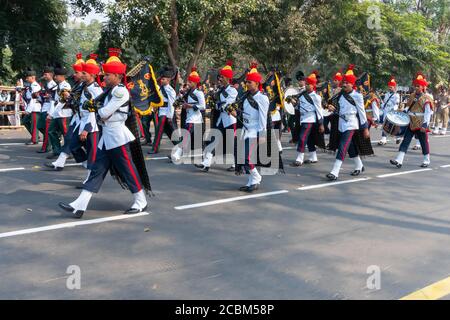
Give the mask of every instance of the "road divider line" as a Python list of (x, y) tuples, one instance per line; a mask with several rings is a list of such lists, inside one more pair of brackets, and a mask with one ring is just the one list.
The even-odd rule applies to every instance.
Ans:
[(42, 232), (56, 230), (60, 229), (71, 228), (79, 226), (97, 224), (106, 222), (115, 221), (133, 218), (149, 215), (148, 211), (132, 215), (121, 215), (102, 218), (73, 222), (52, 225), (48, 226), (33, 228), (14, 231), (10, 232), (0, 233), (0, 238), (5, 238), (17, 236)]
[(26, 146), (25, 143), (1, 143), (0, 146), (10, 146), (21, 145)]
[(0, 172), (17, 171), (24, 170), (26, 169), (23, 167), (19, 167), (21, 168), (10, 168), (0, 169)]
[(426, 168), (426, 169), (413, 170), (409, 171), (405, 171), (394, 173), (379, 175), (378, 174), (377, 178), (385, 178), (394, 176), (403, 175), (409, 174), (422, 172), (434, 170), (430, 168)]
[(315, 185), (300, 187), (301, 188), (297, 188), (297, 190), (304, 191), (314, 189), (329, 187), (337, 185), (347, 184), (352, 183), (370, 180), (372, 178), (368, 177), (365, 177), (367, 178), (362, 178), (349, 180), (336, 182), (332, 182)]
[(439, 167), (441, 168), (446, 168), (450, 167), (450, 164), (446, 165), (443, 165)]
[(244, 200), (264, 197), (281, 194), (287, 193), (290, 191), (286, 190), (280, 190), (278, 191), (269, 192), (251, 195), (235, 197), (223, 199), (216, 200), (205, 202), (193, 204), (174, 207), (175, 210), (185, 210), (189, 209), (209, 206), (226, 203)]
[(436, 300), (446, 296), (450, 294), (450, 277), (442, 280), (434, 283), (426, 287), (416, 291), (406, 296), (401, 298), (400, 300)]

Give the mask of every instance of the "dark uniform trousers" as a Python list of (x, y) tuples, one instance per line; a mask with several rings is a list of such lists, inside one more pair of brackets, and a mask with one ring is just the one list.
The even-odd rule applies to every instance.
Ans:
[(152, 141), (151, 126), (151, 122), (153, 121), (156, 128), (157, 124), (156, 125), (157, 120), (155, 118), (155, 112), (151, 113), (153, 114), (142, 116), (141, 121), (144, 130), (145, 138), (147, 143), (151, 143)]
[(399, 151), (406, 153), (407, 153), (410, 144), (412, 139), (415, 136), (420, 142), (423, 156), (424, 155), (426, 155), (430, 153), (429, 141), (428, 136), (428, 132), (414, 131), (411, 130), (410, 127), (407, 127), (404, 135), (403, 140), (400, 146)]
[(160, 145), (163, 133), (164, 133), (171, 139), (173, 133), (175, 129), (175, 127), (173, 123), (172, 118), (168, 118), (165, 116), (160, 116), (158, 121), (158, 125), (156, 129), (156, 136), (154, 141), (153, 148), (153, 149), (156, 154), (159, 150)]
[[(71, 117), (66, 117), (64, 118), (60, 118), (52, 119), (50, 124), (49, 131), (49, 139), (52, 146), (53, 152), (55, 155), (59, 155), (61, 151), (61, 146), (60, 139), (61, 135), (65, 137), (68, 131), (68, 127), (71, 119)], [(63, 143), (66, 144), (66, 141)]]
[(33, 112), (31, 113), (26, 115), (23, 119), (23, 125), (24, 125), (31, 135), (31, 140), (34, 144), (39, 142), (38, 123), (40, 114), (40, 112)]
[[(73, 155), (76, 162), (79, 163), (83, 162), (87, 160), (87, 169), (92, 170), (97, 156), (98, 150), (99, 132), (92, 132), (88, 133), (86, 141), (81, 141), (78, 134), (74, 134), (70, 141), (70, 151)], [(82, 148), (85, 147), (86, 151)]]
[(51, 148), (48, 147), (50, 146), (49, 141), (49, 135), (48, 137), (50, 122), (51, 124), (51, 120), (48, 120), (47, 117), (48, 113), (44, 111), (40, 113), (39, 120), (37, 126), (38, 129), (42, 134), (44, 138), (41, 150), (43, 151), (47, 151)]
[(312, 130), (317, 130), (317, 124), (315, 123), (302, 123), (300, 127), (300, 132), (298, 140), (297, 151), (301, 153), (305, 153), (305, 147), (308, 146), (308, 152), (312, 152), (316, 151), (315, 140), (314, 142), (312, 138), (313, 136), (311, 134)]
[[(199, 148), (203, 149), (203, 123), (186, 123), (185, 128), (187, 131), (182, 138), (181, 143), (181, 148), (185, 151), (189, 150), (189, 146), (191, 150), (195, 150), (196, 147)], [(189, 144), (190, 141), (190, 146), (187, 144)], [(200, 139), (200, 141), (197, 140)]]
[(344, 132), (339, 132), (340, 136), (338, 150), (336, 155), (336, 159), (339, 160), (344, 161), (345, 157), (348, 151), (350, 158), (354, 158), (358, 156), (358, 152), (355, 145), (354, 146), (353, 137), (354, 135), (356, 130), (348, 130)]
[[(234, 156), (236, 156), (237, 150), (237, 123), (233, 124), (227, 127), (223, 127), (223, 122), (217, 128), (221, 133), (223, 150), (222, 151), (222, 156), (226, 155), (228, 150), (232, 150)], [(210, 140), (205, 147), (205, 150), (209, 151), (214, 157), (216, 154), (216, 137), (212, 136)], [(231, 145), (231, 148), (228, 148), (228, 145)], [(207, 147), (211, 146), (211, 150)], [(233, 132), (233, 134), (230, 133)]]
[(126, 184), (132, 193), (136, 193), (142, 190), (142, 183), (138, 172), (132, 159), (129, 144), (128, 144), (109, 150), (102, 149), (98, 149), (95, 162), (88, 179), (83, 185), (83, 189), (97, 194), (109, 170), (113, 166), (120, 175), (122, 179)]

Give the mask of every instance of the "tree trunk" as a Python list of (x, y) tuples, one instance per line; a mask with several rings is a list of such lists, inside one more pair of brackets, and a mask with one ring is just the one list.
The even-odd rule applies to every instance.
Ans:
[(168, 40), (166, 36), (165, 31), (162, 25), (158, 16), (156, 15), (154, 18), (155, 23), (157, 30), (158, 28), (160, 32), (162, 32), (165, 42), (166, 52), (168, 56), (170, 64), (173, 66), (171, 67), (175, 67), (179, 64), (178, 63), (177, 59), (174, 53), (171, 45), (171, 41)]
[(179, 25), (177, 10), (176, 5), (176, 0), (172, 0), (171, 3), (170, 15), (171, 19), (171, 29), (170, 44), (174, 58), (176, 62), (177, 65), (179, 61), (179, 35), (178, 31)]
[(220, 19), (220, 15), (218, 14), (214, 16), (203, 24), (206, 27), (200, 32), (195, 45), (192, 57), (189, 61), (186, 71), (186, 79), (189, 74), (192, 67), (197, 64), (198, 60), (198, 58), (201, 52), (208, 34), (208, 33), (212, 28)]

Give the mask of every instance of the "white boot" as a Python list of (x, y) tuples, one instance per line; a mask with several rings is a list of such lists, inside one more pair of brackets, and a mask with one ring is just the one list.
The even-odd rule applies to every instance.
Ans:
[(312, 151), (314, 152), (310, 152), (309, 155), (309, 161), (312, 162), (318, 162), (317, 153), (316, 151)]
[(65, 164), (66, 161), (69, 156), (66, 153), (62, 152), (61, 152), (57, 159), (51, 164), (55, 167), (61, 168), (64, 168)]
[(386, 136), (382, 136), (380, 141), (379, 142), (380, 146), (382, 144), (386, 144), (387, 142), (387, 137)]
[(404, 156), (405, 158), (405, 152), (399, 152), (395, 160), (400, 164), (403, 164)]
[(82, 165), (86, 170), (87, 168), (88, 163), (87, 160), (82, 162)]
[(339, 175), (340, 170), (343, 162), (340, 160), (336, 159), (332, 170), (330, 173), (334, 175), (336, 177), (340, 176)]
[(304, 153), (298, 152), (296, 160), (296, 162), (300, 162), (302, 165), (304, 161)]
[(208, 169), (211, 165), (213, 157), (213, 154), (209, 152), (207, 152), (202, 163), (202, 164), (204, 167), (208, 167)]
[(259, 185), (261, 183), (262, 179), (262, 178), (257, 169), (255, 168), (250, 171), (251, 179), (251, 185)]
[(355, 170), (359, 170), (361, 171), (363, 167), (363, 164), (360, 157), (358, 156), (354, 158), (355, 166)]
[(447, 131), (447, 128), (442, 128), (440, 132), (440, 135), (446, 135)]
[(82, 211), (86, 211), (87, 208), (90, 200), (93, 194), (92, 192), (86, 190), (82, 190), (81, 194), (79, 196), (76, 200), (69, 204), (69, 205), (77, 211), (78, 210)]
[(426, 154), (428, 155), (424, 155), (423, 164), (424, 165), (428, 166), (430, 163), (430, 154)]
[(142, 190), (138, 192), (133, 194), (134, 198), (134, 202), (131, 208), (134, 209), (142, 211), (146, 208), (148, 204), (146, 198), (145, 192)]
[(175, 146), (175, 151), (173, 151), (171, 158), (172, 156), (172, 161), (174, 162), (178, 162), (182, 159), (181, 158), (183, 151), (179, 146)]

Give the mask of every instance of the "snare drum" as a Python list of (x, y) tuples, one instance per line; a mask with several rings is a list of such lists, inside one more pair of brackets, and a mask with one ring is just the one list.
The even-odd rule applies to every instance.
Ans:
[(400, 135), (404, 133), (406, 128), (410, 123), (410, 119), (408, 115), (402, 112), (396, 111), (391, 111), (385, 115), (385, 117), (383, 125), (383, 131), (388, 135), (392, 136), (396, 136)]

